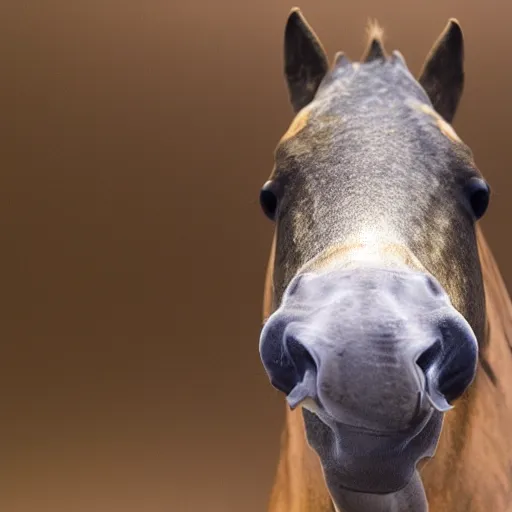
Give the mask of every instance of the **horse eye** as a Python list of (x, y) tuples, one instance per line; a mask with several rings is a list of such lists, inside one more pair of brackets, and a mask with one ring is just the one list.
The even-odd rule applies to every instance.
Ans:
[(277, 204), (278, 203), (276, 194), (274, 188), (274, 183), (271, 181), (267, 181), (263, 186), (260, 192), (260, 204), (262, 209), (264, 213), (270, 220), (274, 221), (276, 216)]
[(467, 187), (467, 192), (469, 201), (473, 212), (477, 220), (481, 218), (485, 213), (489, 204), (490, 194), (490, 187), (483, 178), (474, 177), (469, 180)]

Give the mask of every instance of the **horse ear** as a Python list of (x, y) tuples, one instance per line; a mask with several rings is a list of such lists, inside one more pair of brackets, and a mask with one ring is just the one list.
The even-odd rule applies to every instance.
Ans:
[(464, 51), (463, 33), (457, 20), (451, 19), (435, 43), (426, 59), (418, 80), (428, 95), (435, 109), (447, 122), (451, 123), (455, 115), (462, 93), (464, 85), (464, 71), (463, 67)]
[(291, 104), (296, 113), (312, 101), (321, 82), (329, 68), (328, 59), (320, 41), (307, 22), (298, 8), (294, 8), (290, 12), (285, 29), (284, 48), (284, 63), (285, 73)]

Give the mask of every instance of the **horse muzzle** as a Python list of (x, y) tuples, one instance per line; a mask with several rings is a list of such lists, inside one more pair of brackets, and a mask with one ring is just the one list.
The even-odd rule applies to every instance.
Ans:
[(408, 428), (421, 419), (430, 407), (442, 412), (450, 408), (453, 401), (460, 397), (472, 382), (476, 373), (478, 350), (476, 337), (465, 319), (452, 305), (448, 296), (434, 277), (417, 271), (364, 268), (360, 269), (336, 269), (321, 273), (300, 274), (292, 280), (284, 293), (280, 307), (270, 316), (262, 331), (260, 341), (260, 356), (272, 384), (287, 395), (287, 401), (292, 408), (306, 401), (315, 405), (323, 414), (339, 423), (374, 432), (397, 432)]
[(447, 294), (431, 275), (411, 270), (367, 268), (340, 269), (298, 275), (288, 285), (278, 309), (270, 316), (261, 333), (260, 346), (261, 359), (273, 385), (286, 394), (290, 407), (305, 406), (304, 417), (308, 442), (319, 455), (330, 491), (335, 494), (340, 489), (376, 494), (396, 492), (409, 484), (420, 459), (434, 456), (442, 427), (443, 413), (471, 384), (476, 372), (478, 351), (476, 337), (464, 317), (453, 307)]

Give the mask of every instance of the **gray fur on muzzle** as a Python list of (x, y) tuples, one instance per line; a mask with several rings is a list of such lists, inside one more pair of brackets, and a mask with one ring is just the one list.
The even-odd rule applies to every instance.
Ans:
[(418, 461), (425, 456), (433, 456), (441, 430), (443, 412), (451, 407), (450, 403), (465, 391), (475, 376), (478, 350), (475, 335), (466, 320), (452, 305), (447, 294), (431, 275), (415, 271), (363, 268), (353, 270), (341, 269), (298, 275), (289, 284), (278, 309), (270, 316), (261, 333), (260, 346), (261, 359), (273, 385), (287, 395), (287, 400), (292, 409), (305, 400), (321, 421), (308, 426), (308, 440), (320, 456), (327, 477), (335, 471), (337, 484), (351, 490), (382, 493), (397, 491), (408, 483)]

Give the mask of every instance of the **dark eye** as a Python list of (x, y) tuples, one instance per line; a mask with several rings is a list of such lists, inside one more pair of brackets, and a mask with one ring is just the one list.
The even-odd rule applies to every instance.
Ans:
[(274, 221), (276, 216), (277, 206), (278, 201), (275, 189), (275, 184), (271, 181), (267, 181), (263, 186), (260, 192), (260, 204), (262, 209), (264, 213), (270, 220)]
[(490, 194), (490, 187), (482, 178), (474, 177), (467, 182), (467, 195), (473, 212), (477, 220), (481, 218), (485, 213), (489, 204)]

